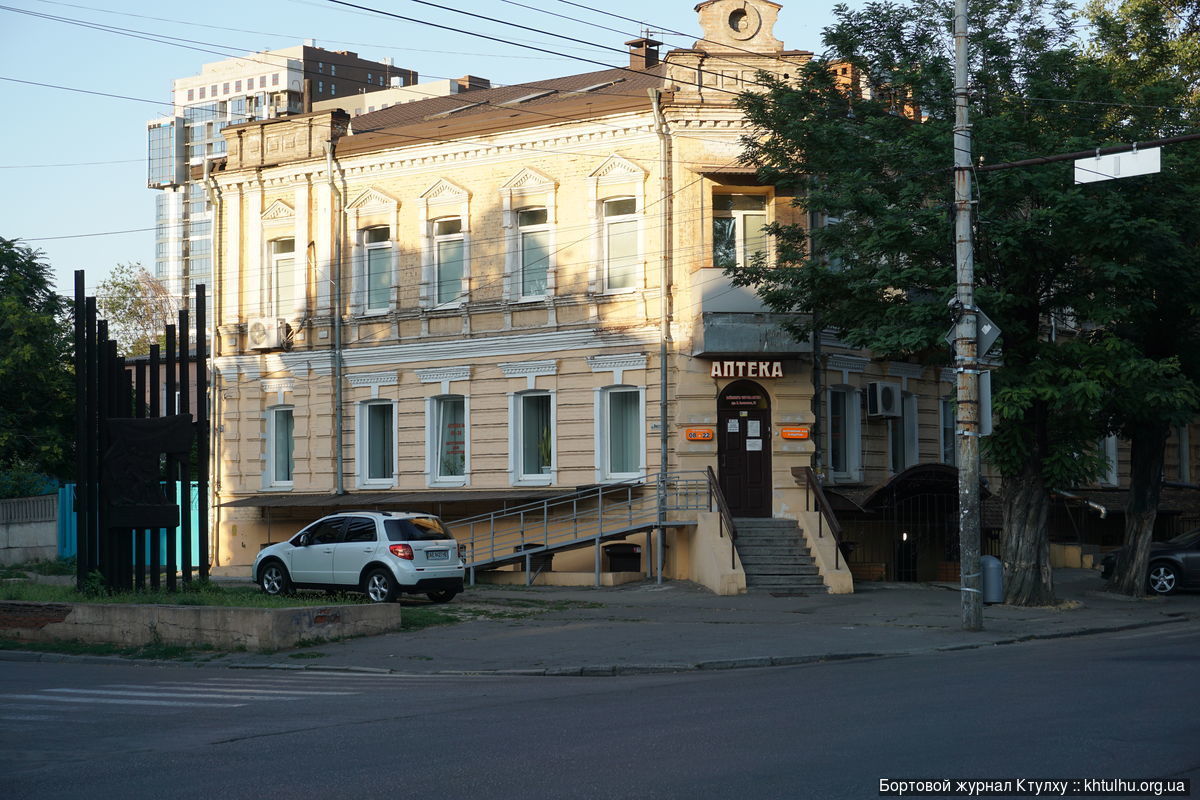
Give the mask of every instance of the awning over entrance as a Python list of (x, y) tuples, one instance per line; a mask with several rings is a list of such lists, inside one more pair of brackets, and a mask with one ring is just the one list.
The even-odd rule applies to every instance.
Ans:
[(340, 495), (326, 493), (314, 494), (272, 493), (242, 497), (220, 504), (227, 508), (251, 507), (268, 508), (354, 508), (367, 509), (385, 507), (419, 507), (458, 502), (487, 502), (498, 501), (524, 503), (554, 497), (569, 493), (570, 489), (525, 490), (475, 490), (404, 492), (350, 492)]

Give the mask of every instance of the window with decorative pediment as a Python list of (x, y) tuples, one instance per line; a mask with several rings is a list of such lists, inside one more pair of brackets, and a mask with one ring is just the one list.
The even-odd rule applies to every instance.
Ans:
[(390, 236), (390, 228), (385, 225), (366, 229), (361, 232), (365, 256), (365, 305), (368, 313), (389, 310), (392, 284), (392, 246)]
[(603, 285), (605, 291), (621, 291), (635, 289), (641, 284), (642, 268), (639, 252), (639, 231), (641, 218), (636, 197), (619, 197), (605, 200), (602, 204), (603, 228)]
[(461, 217), (447, 217), (432, 221), (434, 245), (434, 284), (435, 304), (443, 305), (461, 302), (463, 291), (463, 280), (466, 274), (465, 251), (465, 241)]
[(548, 289), (548, 280), (551, 251), (547, 208), (532, 207), (516, 211), (519, 244), (518, 251), (518, 260), (520, 294), (522, 298), (532, 298), (546, 296)]

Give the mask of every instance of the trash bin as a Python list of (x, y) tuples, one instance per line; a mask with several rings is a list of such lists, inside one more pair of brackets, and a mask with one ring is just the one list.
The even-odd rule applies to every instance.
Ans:
[(985, 604), (1004, 603), (1003, 569), (1001, 560), (988, 554), (980, 558), (982, 578), (982, 599)]
[[(552, 571), (552, 567), (554, 555), (553, 552), (541, 552), (529, 556), (530, 568), (535, 572), (547, 572)], [(541, 542), (534, 542), (521, 545), (514, 548), (514, 553), (521, 553), (525, 551), (545, 547)], [(519, 566), (524, 570), (524, 559)]]
[(641, 568), (641, 545), (629, 543), (614, 543), (603, 546), (603, 549), (608, 562), (610, 572), (639, 572)]

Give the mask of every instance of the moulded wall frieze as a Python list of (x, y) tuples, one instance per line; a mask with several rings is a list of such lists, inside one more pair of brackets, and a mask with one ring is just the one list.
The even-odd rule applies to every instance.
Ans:
[(350, 385), (356, 387), (370, 387), (393, 386), (398, 384), (398, 373), (394, 371), (386, 371), (384, 372), (356, 373), (347, 375), (347, 380)]

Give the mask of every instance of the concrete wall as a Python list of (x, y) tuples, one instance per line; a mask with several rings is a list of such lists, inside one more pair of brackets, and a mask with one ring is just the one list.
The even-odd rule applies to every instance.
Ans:
[(57, 554), (57, 495), (44, 495), (43, 496), (0, 500), (0, 565), (7, 565), (36, 560), (54, 559)]
[(334, 606), (269, 609), (199, 606), (40, 603), (8, 601), (0, 603), (0, 637), (22, 641), (72, 641), (140, 646), (158, 643), (185, 646), (207, 645), (224, 650), (243, 648), (250, 650), (269, 651), (294, 647), (303, 642), (370, 635), (399, 630), (401, 623), (401, 608), (394, 604)]

